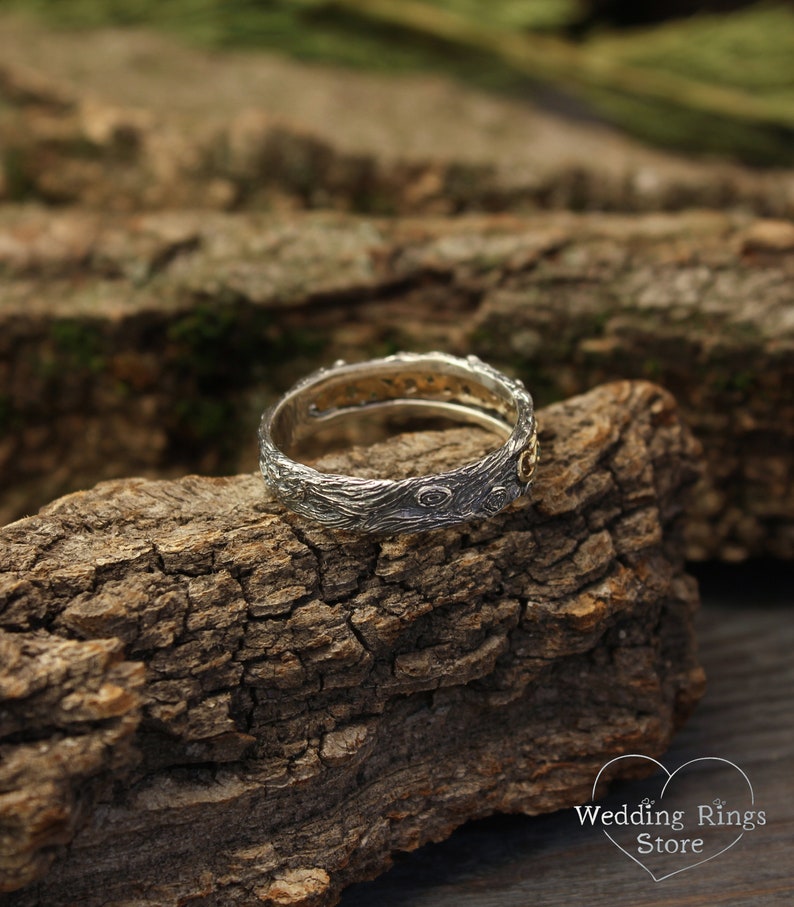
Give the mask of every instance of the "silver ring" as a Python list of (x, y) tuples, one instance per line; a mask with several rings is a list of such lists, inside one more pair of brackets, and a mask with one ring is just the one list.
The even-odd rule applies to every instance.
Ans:
[[(539, 453), (532, 398), (519, 380), (514, 381), (472, 355), (464, 359), (437, 352), (425, 354), (405, 353), (351, 365), (340, 361), (301, 380), (263, 415), (259, 431), (260, 466), (264, 479), (278, 499), (290, 509), (310, 519), (337, 529), (384, 533), (402, 533), (429, 530), (493, 516), (528, 490), (534, 476)], [(443, 473), (395, 480), (367, 478), (321, 472), (291, 457), (302, 441), (327, 424), (341, 418), (363, 417), (373, 412), (441, 416), (470, 424), (478, 424), (507, 436), (503, 445), (475, 461)]]

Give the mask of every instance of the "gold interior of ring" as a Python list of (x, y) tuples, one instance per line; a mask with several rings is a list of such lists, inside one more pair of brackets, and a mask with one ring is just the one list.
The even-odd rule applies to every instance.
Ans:
[(355, 370), (332, 373), (285, 399), (274, 415), (271, 427), (272, 442), (289, 456), (302, 459), (316, 456), (334, 447), (371, 443), (400, 431), (447, 427), (451, 424), (475, 424), (506, 438), (513, 429), (517, 415), (515, 403), (507, 390), (496, 383), (491, 388), (462, 369), (459, 373), (404, 366), (365, 372)]

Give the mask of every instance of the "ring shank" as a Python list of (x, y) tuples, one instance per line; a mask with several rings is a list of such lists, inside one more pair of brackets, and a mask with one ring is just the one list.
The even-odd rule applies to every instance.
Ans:
[(341, 366), (288, 393), (274, 410), (271, 425), (272, 441), (287, 454), (293, 452), (300, 442), (324, 424), (345, 417), (389, 412), (410, 415), (446, 417), (466, 424), (476, 424), (507, 436), (515, 425), (516, 407), (513, 399), (499, 383), (486, 382), (469, 367), (443, 361), (443, 369), (428, 362), (382, 361), (376, 364), (363, 363)]
[[(330, 369), (322, 369), (300, 382), (263, 415), (260, 431), (260, 464), (264, 478), (279, 499), (297, 513), (337, 528), (376, 532), (405, 532), (431, 529), (490, 516), (527, 491), (537, 457), (536, 429), (531, 397), (521, 383), (508, 378), (475, 357), (462, 359), (441, 353), (418, 354), (402, 353), (382, 359), (354, 364), (338, 363)], [(463, 423), (481, 425), (504, 436), (504, 444), (476, 461), (437, 475), (390, 480), (322, 473), (292, 457), (303, 440), (322, 428), (350, 418), (368, 419), (375, 414), (442, 416)]]

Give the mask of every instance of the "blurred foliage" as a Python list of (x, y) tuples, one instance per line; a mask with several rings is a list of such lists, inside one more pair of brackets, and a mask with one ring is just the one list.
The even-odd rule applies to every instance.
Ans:
[(582, 4), (576, 0), (489, 0), (431, 0), (431, 5), (454, 12), (475, 22), (507, 29), (532, 30), (556, 30), (563, 29), (577, 22), (582, 17)]
[[(304, 49), (324, 46), (322, 34), (344, 34), (349, 25), (340, 14), (344, 5), (318, 0), (24, 0), (5, 0), (4, 6), (43, 14), (53, 23), (82, 27), (149, 24), (173, 28), (192, 38), (218, 46), (263, 44), (270, 47), (280, 40), (287, 41), (286, 50), (299, 52)], [(428, 0), (428, 4), (492, 26), (513, 29), (555, 30), (572, 24), (581, 17), (582, 7), (578, 0), (461, 0)], [(336, 46), (332, 39), (327, 45), (344, 57), (349, 54), (358, 57), (355, 47)], [(324, 8), (332, 13), (329, 18), (318, 16)], [(307, 33), (307, 26), (317, 27), (318, 34)], [(341, 29), (334, 28), (334, 19), (340, 23)]]
[(692, 81), (693, 86), (711, 86), (736, 90), (737, 111), (730, 117), (730, 103), (710, 111), (709, 104), (691, 106), (685, 93), (677, 104), (674, 96), (654, 102), (630, 91), (601, 91), (595, 86), (590, 98), (605, 115), (651, 141), (672, 147), (719, 152), (759, 164), (794, 164), (794, 9), (789, 5), (761, 4), (725, 15), (705, 15), (622, 33), (596, 33), (588, 44), (592, 53), (642, 70)]
[(167, 29), (203, 46), (275, 49), (304, 59), (327, 61), (383, 71), (445, 71), (492, 89), (526, 92), (529, 83), (549, 85), (585, 100), (605, 117), (654, 142), (691, 151), (719, 152), (759, 164), (794, 164), (794, 7), (782, 0), (771, 0), (729, 13), (694, 16), (650, 27), (618, 31), (589, 22), (586, 31), (579, 28), (589, 10), (582, 0), (322, 0), (5, 0), (5, 7), (36, 13), (51, 24), (70, 26), (148, 25)]
[(670, 22), (637, 32), (603, 34), (593, 39), (599, 51), (628, 62), (659, 70), (685, 74), (700, 81), (733, 86), (765, 98), (791, 102), (794, 91), (794, 9), (789, 5), (762, 5), (724, 15), (706, 15)]

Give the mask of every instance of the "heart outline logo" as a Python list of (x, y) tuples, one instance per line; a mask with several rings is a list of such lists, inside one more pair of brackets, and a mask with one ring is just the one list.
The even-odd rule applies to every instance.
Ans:
[[(684, 763), (671, 772), (660, 762), (652, 757), (641, 754), (625, 754), (614, 758), (601, 767), (595, 779), (591, 795), (591, 800), (595, 800), (599, 780), (606, 769), (610, 766), (624, 759), (641, 759), (652, 762), (666, 774), (667, 778), (661, 790), (660, 799), (664, 797), (666, 791), (675, 776), (684, 769), (696, 763), (711, 761), (726, 764), (735, 769), (744, 779), (749, 789), (751, 806), (755, 804), (754, 790), (748, 776), (739, 766), (729, 760), (719, 757), (700, 757)], [(655, 882), (659, 882), (708, 862), (725, 853), (737, 844), (744, 835), (744, 830), (729, 844), (718, 852), (698, 861), (658, 877), (639, 859), (627, 850), (612, 837), (606, 829), (602, 828), (603, 832), (613, 845), (646, 871)]]

